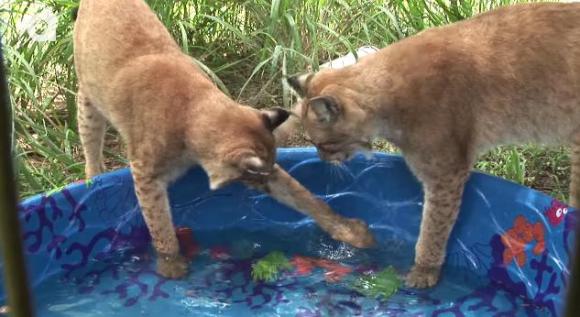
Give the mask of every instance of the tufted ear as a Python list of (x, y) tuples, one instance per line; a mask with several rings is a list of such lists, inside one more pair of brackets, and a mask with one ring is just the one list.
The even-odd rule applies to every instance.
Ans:
[(339, 115), (340, 115), (341, 109), (340, 107), (334, 98), (329, 96), (321, 96), (310, 99), (309, 104), (310, 107), (316, 116), (317, 120), (322, 123), (330, 123), (335, 122)]
[(279, 147), (290, 146), (290, 142), (294, 136), (298, 135), (301, 127), (300, 123), (300, 119), (302, 115), (302, 111), (303, 103), (301, 102), (296, 104), (292, 110), (291, 110), (289, 118), (279, 127), (273, 132), (276, 141), (276, 145)]
[(279, 126), (287, 120), (291, 113), (284, 109), (277, 107), (275, 107), (270, 109), (261, 111), (263, 115), (265, 124), (267, 128), (271, 131), (273, 131)]
[(309, 73), (305, 74), (301, 74), (288, 77), (286, 80), (289, 85), (293, 90), (299, 97), (304, 97), (306, 94), (308, 89), (308, 84), (310, 80), (314, 74), (312, 73)]

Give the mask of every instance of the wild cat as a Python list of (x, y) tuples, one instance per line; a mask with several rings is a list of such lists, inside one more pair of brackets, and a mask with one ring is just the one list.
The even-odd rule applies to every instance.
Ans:
[[(572, 178), (570, 188), (570, 204), (578, 207), (580, 200), (580, 25), (580, 4), (537, 3), (500, 8), (451, 25), (430, 29), (400, 41), (361, 59), (357, 64), (336, 70), (330, 69), (289, 78), (288, 82), (302, 98), (295, 110), (307, 135), (318, 149), (321, 158), (332, 161), (344, 161), (361, 149), (370, 149), (370, 141), (376, 137), (385, 138), (399, 148), (413, 172), (422, 183), (424, 191), (423, 216), (416, 248), (415, 263), (407, 277), (407, 285), (414, 287), (431, 287), (438, 281), (444, 260), (448, 238), (458, 215), (464, 185), (478, 155), (496, 145), (535, 142), (547, 144), (572, 144)], [(284, 126), (291, 127), (296, 123), (289, 120)]]
[(216, 189), (237, 180), (266, 191), (278, 200), (313, 217), (322, 229), (326, 231), (334, 238), (359, 247), (368, 247), (375, 242), (364, 221), (338, 216), (322, 201), (317, 199), (275, 163), (275, 142), (272, 131), (287, 119), (288, 113), (281, 109), (261, 111), (238, 104), (227, 97), (195, 66), (190, 57), (184, 54), (151, 9), (141, 0), (81, 0), (74, 29), (74, 60), (79, 81), (78, 100), (78, 126), (86, 161), (86, 177), (92, 177), (103, 171), (102, 148), (107, 120), (117, 129), (126, 143), (137, 196), (158, 257), (157, 270), (163, 277), (178, 278), (187, 273), (187, 263), (180, 254), (171, 216), (166, 186), (195, 164), (201, 165), (208, 175), (211, 189)]

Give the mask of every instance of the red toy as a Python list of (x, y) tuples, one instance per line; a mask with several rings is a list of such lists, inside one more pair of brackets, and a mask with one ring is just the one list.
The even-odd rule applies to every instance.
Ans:
[(193, 232), (191, 228), (183, 227), (177, 227), (176, 230), (176, 235), (179, 242), (180, 248), (182, 255), (186, 257), (189, 260), (193, 259), (194, 256), (198, 254), (199, 250), (199, 245), (194, 241), (193, 236)]
[(230, 255), (226, 247), (219, 246), (215, 246), (210, 249), (210, 257), (214, 260), (228, 260), (230, 257)]
[(564, 220), (566, 215), (568, 212), (568, 207), (565, 205), (559, 202), (554, 200), (551, 205), (549, 209), (545, 212), (545, 214), (549, 221), (551, 225), (556, 226), (560, 224)]
[(303, 256), (294, 256), (291, 262), (296, 268), (296, 272), (300, 275), (306, 275), (311, 273), (314, 268), (318, 267), (326, 270), (325, 275), (326, 281), (331, 282), (338, 282), (345, 276), (352, 272), (351, 268), (330, 260), (324, 259), (320, 259)]

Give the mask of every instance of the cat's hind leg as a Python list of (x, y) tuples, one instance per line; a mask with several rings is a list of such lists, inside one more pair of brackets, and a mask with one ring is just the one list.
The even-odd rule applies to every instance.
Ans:
[(90, 179), (104, 171), (103, 158), (103, 149), (104, 137), (107, 123), (105, 118), (95, 107), (84, 93), (79, 89), (77, 96), (77, 112), (78, 130), (85, 158), (85, 176)]

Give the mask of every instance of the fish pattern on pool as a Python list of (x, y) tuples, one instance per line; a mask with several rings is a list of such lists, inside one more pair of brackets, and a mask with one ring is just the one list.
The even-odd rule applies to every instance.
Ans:
[[(312, 149), (281, 149), (279, 153), (279, 163), (310, 190), (324, 199), (336, 210), (345, 216), (362, 218), (369, 223), (380, 242), (376, 249), (358, 250), (332, 240), (317, 228), (313, 221), (264, 195), (236, 183), (216, 192), (209, 192), (204, 171), (194, 169), (169, 189), (175, 225), (191, 228), (202, 252), (193, 256), (190, 275), (183, 281), (168, 281), (154, 273), (150, 240), (136, 201), (129, 170), (121, 170), (97, 177), (89, 182), (78, 182), (60, 190), (30, 198), (20, 204), (24, 243), (39, 316), (141, 316), (177, 315), (187, 312), (216, 316), (276, 315), (283, 316), (423, 316), (447, 314), (458, 316), (496, 315), (561, 316), (576, 221), (575, 210), (539, 192), (482, 173), (473, 173), (466, 187), (459, 220), (452, 234), (442, 280), (437, 287), (427, 290), (402, 289), (388, 300), (366, 298), (349, 287), (350, 281), (358, 276), (393, 265), (402, 274), (411, 266), (421, 215), (421, 188), (400, 157), (377, 154), (369, 161), (359, 157), (340, 167), (320, 162)], [(325, 270), (317, 267), (306, 274), (288, 271), (273, 283), (254, 283), (251, 278), (251, 264), (267, 252), (280, 249), (290, 258), (297, 256), (327, 259), (353, 270), (338, 280), (325, 279)], [(0, 306), (4, 305), (6, 293), (0, 288)]]

